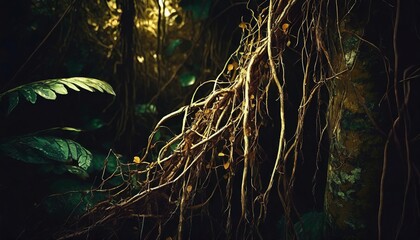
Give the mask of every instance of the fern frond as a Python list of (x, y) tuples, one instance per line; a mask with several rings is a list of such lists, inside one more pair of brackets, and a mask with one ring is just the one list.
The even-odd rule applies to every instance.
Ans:
[(23, 85), (17, 87), (0, 94), (0, 101), (7, 96), (8, 100), (7, 114), (13, 111), (18, 104), (21, 96), (29, 102), (35, 104), (38, 96), (50, 100), (54, 100), (57, 98), (57, 94), (62, 95), (68, 94), (68, 88), (75, 91), (79, 91), (82, 89), (92, 92), (98, 91), (104, 93), (115, 95), (113, 88), (107, 83), (101, 80), (96, 79), (92, 78), (80, 77), (74, 77), (70, 78), (50, 79), (31, 83)]

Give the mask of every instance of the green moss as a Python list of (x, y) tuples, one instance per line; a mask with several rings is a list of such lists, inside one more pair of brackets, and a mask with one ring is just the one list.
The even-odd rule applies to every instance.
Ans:
[(357, 38), (353, 36), (347, 36), (343, 42), (344, 54), (345, 58), (345, 62), (348, 67), (351, 67), (354, 63), (358, 54), (358, 50), (360, 42), (361, 41)]
[[(355, 168), (349, 173), (342, 171), (336, 171), (338, 170), (332, 171), (330, 169), (330, 175), (329, 175), (331, 180), (329, 186), (331, 192), (337, 197), (346, 201), (354, 199), (353, 195), (357, 189), (361, 187), (360, 181), (361, 177), (361, 168)], [(351, 186), (351, 188), (348, 187)]]
[(365, 113), (352, 113), (351, 111), (347, 110), (343, 110), (342, 114), (341, 125), (342, 129), (346, 131), (368, 132), (369, 132), (373, 130), (373, 128), (372, 124), (370, 121), (368, 117)]
[(346, 35), (348, 36), (344, 38), (343, 44), (344, 52), (346, 53), (357, 50), (359, 47), (360, 39), (356, 37), (351, 35)]

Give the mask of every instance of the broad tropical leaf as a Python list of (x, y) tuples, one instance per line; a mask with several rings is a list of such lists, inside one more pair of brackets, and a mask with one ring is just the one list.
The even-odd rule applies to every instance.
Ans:
[(78, 143), (72, 140), (52, 137), (28, 136), (24, 137), (18, 137), (5, 143), (0, 144), (0, 151), (5, 155), (24, 162), (36, 164), (54, 163), (70, 164), (74, 161), (76, 161), (78, 166), (74, 166), (73, 168), (67, 170), (72, 173), (80, 173), (80, 169), (84, 170), (84, 171), (88, 169), (92, 160), (92, 154), (86, 149)]
[(81, 77), (71, 77), (73, 78), (50, 79), (31, 83), (20, 86), (10, 90), (4, 93), (0, 94), (0, 100), (7, 96), (9, 101), (7, 111), (8, 115), (18, 104), (21, 96), (29, 102), (33, 104), (37, 102), (37, 96), (50, 100), (54, 100), (57, 98), (57, 94), (64, 95), (68, 94), (67, 88), (71, 89), (75, 91), (79, 91), (82, 89), (92, 92), (96, 91), (103, 92), (110, 94), (115, 95), (113, 88), (107, 83), (103, 81), (97, 79)]

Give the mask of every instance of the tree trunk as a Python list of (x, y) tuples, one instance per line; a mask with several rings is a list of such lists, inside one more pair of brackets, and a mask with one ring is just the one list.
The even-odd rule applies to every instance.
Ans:
[(363, 36), (365, 22), (364, 19), (369, 15), (364, 10), (369, 8), (361, 4), (348, 11), (342, 3), (340, 11), (342, 17), (339, 21), (339, 29), (333, 42), (336, 47), (334, 51), (330, 51), (335, 77), (328, 85), (330, 97), (328, 112), (330, 147), (325, 198), (326, 226), (326, 232), (328, 239), (374, 239), (376, 232), (377, 215), (381, 165), (385, 139), (378, 127), (378, 121), (380, 114), (379, 104), (383, 91), (380, 85), (387, 80), (379, 75), (375, 63), (381, 60), (361, 41), (359, 36)]
[(134, 63), (134, 29), (135, 9), (134, 0), (119, 0), (117, 3), (121, 6), (122, 12), (120, 20), (121, 55), (121, 64), (118, 69), (117, 95), (118, 113), (117, 111), (116, 134), (117, 145), (118, 150), (127, 155), (132, 154), (132, 138), (135, 130), (134, 127), (134, 112), (136, 95)]

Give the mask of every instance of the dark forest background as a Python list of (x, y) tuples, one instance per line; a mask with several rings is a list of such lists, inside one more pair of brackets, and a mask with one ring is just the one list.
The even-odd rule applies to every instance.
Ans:
[[(69, 236), (91, 222), (83, 217), (78, 226), (78, 219), (100, 203), (115, 204), (140, 192), (143, 175), (132, 177), (131, 170), (143, 171), (138, 162), (147, 153), (149, 136), (161, 118), (196, 99), (204, 98), (212, 92), (212, 86), (198, 87), (211, 79), (221, 78), (233, 81), (242, 68), (239, 52), (243, 51), (244, 37), (254, 21), (251, 9), (261, 18), (266, 18), (269, 1), (206, 0), (159, 1), (110, 0), (84, 1), (20, 0), (2, 1), (0, 9), (0, 156), (0, 239), (45, 239)], [(303, 79), (310, 75), (314, 82), (324, 74), (321, 68), (340, 71), (357, 54), (358, 59), (349, 74), (345, 72), (342, 79), (349, 78), (366, 100), (366, 106), (373, 115), (365, 114), (356, 103), (335, 108), (334, 102), (347, 101), (336, 96), (345, 96), (356, 102), (361, 96), (347, 92), (347, 85), (336, 78), (318, 88), (315, 100), (308, 102), (302, 130), (294, 155), (298, 169), (292, 178), (290, 203), (278, 196), (290, 193), (281, 187), (280, 181), (269, 198), (269, 208), (263, 225), (256, 218), (244, 223), (241, 215), (240, 180), (233, 181), (232, 216), (233, 233), (225, 233), (225, 189), (212, 192), (227, 181), (223, 171), (229, 169), (229, 165), (222, 165), (209, 177), (208, 190), (201, 193), (211, 199), (205, 210), (194, 212), (186, 225), (184, 238), (199, 239), (251, 238), (272, 239), (377, 239), (377, 216), (380, 194), (386, 193), (382, 223), (383, 239), (387, 239), (386, 232), (398, 239), (420, 236), (418, 195), (420, 174), (418, 170), (419, 120), (420, 19), (414, 10), (420, 10), (419, 1), (372, 1), (369, 6), (354, 0), (339, 4), (343, 31), (334, 29), (335, 15), (326, 15), (328, 28), (307, 30), (308, 37), (317, 32), (327, 50), (316, 45), (318, 39), (310, 38), (311, 50), (320, 55), (329, 52), (331, 59), (310, 54), (311, 73), (302, 71), (302, 56), (306, 45), (300, 39), (305, 20), (303, 13), (308, 6), (317, 6), (315, 1), (298, 1), (288, 13), (287, 25), (277, 23), (275, 48), (286, 66), (284, 108), (288, 126), (296, 126), (302, 121), (298, 113), (301, 108)], [(269, 181), (276, 157), (280, 131), (279, 96), (274, 86), (267, 91), (267, 116), (261, 117), (258, 135), (259, 180), (264, 184)], [(115, 218), (91, 231), (94, 239), (141, 239), (152, 238), (176, 239), (178, 220), (168, 217), (163, 234), (156, 233), (163, 222), (148, 221), (136, 219)], [(155, 145), (145, 160), (153, 162), (159, 154), (158, 150), (181, 130), (183, 118), (178, 116), (169, 120), (152, 138)], [(100, 80), (112, 86), (115, 96), (107, 85), (98, 82), (80, 83), (78, 92), (60, 81), (49, 83), (35, 82), (50, 79), (70, 79), (80, 77)], [(163, 217), (173, 214), (165, 196), (153, 196)], [(342, 135), (351, 136), (341, 143), (331, 126), (338, 117)], [(395, 44), (395, 11), (397, 4), (401, 4), (397, 48)], [(380, 81), (396, 73), (401, 85), (391, 87)], [(285, 145), (290, 146), (297, 135), (293, 127), (285, 131)], [(379, 190), (385, 157), (390, 159), (386, 170), (385, 191)], [(25, 97), (25, 90), (39, 88), (35, 104)], [(315, 14), (325, 8), (335, 12), (334, 7), (321, 0)], [(381, 129), (392, 129), (379, 135), (370, 121), (372, 117)], [(262, 69), (268, 70), (268, 56), (258, 58)], [(42, 89), (49, 89), (57, 95), (53, 100), (41, 94), (50, 92)], [(109, 190), (114, 188), (124, 192), (115, 199)], [(396, 88), (396, 102), (388, 97)], [(290, 163), (283, 170), (290, 173), (294, 166)], [(344, 57), (337, 49), (342, 40)], [(307, 86), (317, 90), (317, 83), (312, 82)], [(54, 89), (67, 88), (65, 95)], [(244, 171), (239, 167), (235, 174), (240, 176)], [(407, 104), (399, 109), (398, 100)], [(219, 150), (222, 143), (216, 143), (214, 149)], [(266, 75), (256, 76), (263, 82)], [(177, 141), (170, 149), (178, 149)], [(121, 213), (129, 215), (133, 209)], [(322, 126), (327, 130), (320, 135)], [(326, 64), (330, 59), (334, 66)]]

